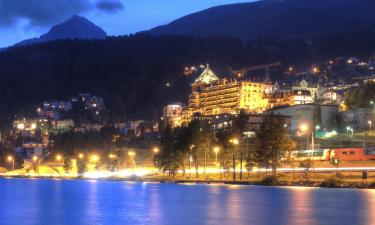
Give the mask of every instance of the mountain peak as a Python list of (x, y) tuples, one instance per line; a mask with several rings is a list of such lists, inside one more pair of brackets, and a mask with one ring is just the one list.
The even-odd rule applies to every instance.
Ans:
[(38, 38), (29, 39), (21, 42), (15, 45), (25, 45), (44, 42), (65, 39), (104, 39), (106, 36), (106, 32), (101, 28), (97, 26), (89, 20), (87, 18), (76, 15), (74, 15), (63, 22), (52, 27), (47, 33), (42, 35)]

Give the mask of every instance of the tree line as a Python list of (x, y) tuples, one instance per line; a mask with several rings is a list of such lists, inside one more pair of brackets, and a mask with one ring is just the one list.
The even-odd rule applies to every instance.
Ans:
[[(180, 169), (184, 177), (187, 175), (187, 171), (194, 172), (197, 179), (200, 173), (205, 174), (208, 166), (208, 157), (211, 156), (209, 161), (212, 163), (212, 152), (216, 150), (217, 158), (217, 163), (220, 171), (224, 171), (223, 176), (231, 176), (231, 171), (236, 170), (236, 167), (240, 166), (239, 177), (242, 179), (244, 168), (251, 172), (254, 167), (272, 169), (272, 176), (276, 176), (277, 167), (281, 164), (281, 159), (285, 159), (289, 157), (291, 152), (296, 149), (296, 142), (289, 135), (288, 128), (284, 117), (272, 114), (267, 114), (263, 116), (263, 121), (259, 129), (255, 131), (255, 136), (248, 136), (249, 127), (247, 126), (248, 116), (244, 111), (233, 119), (231, 127), (225, 130), (215, 132), (211, 130), (209, 124), (204, 120), (193, 120), (185, 127), (181, 127), (173, 129), (168, 126), (164, 129), (162, 137), (160, 141), (160, 152), (155, 159), (156, 165), (163, 171), (174, 177)], [(236, 173), (233, 173), (233, 179), (236, 179)]]

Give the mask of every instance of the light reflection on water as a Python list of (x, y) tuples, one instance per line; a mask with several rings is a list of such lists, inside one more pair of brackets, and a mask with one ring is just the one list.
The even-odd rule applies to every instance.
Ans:
[(275, 187), (240, 186), (210, 185), (184, 185), (98, 181), (26, 179), (0, 179), (0, 225), (134, 225), (139, 224), (146, 225), (150, 224), (155, 225), (220, 225), (224, 224), (235, 225), (285, 225), (353, 225), (368, 225), (375, 224), (375, 190), (329, 189), (290, 187), (281, 188)]

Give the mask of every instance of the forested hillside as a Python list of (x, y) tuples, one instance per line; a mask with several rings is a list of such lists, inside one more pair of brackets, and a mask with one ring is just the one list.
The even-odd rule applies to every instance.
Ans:
[[(34, 114), (37, 105), (44, 100), (62, 99), (74, 96), (79, 92), (84, 91), (103, 96), (107, 106), (111, 111), (111, 120), (116, 121), (132, 118), (156, 118), (161, 111), (162, 105), (176, 101), (186, 101), (194, 75), (189, 77), (183, 76), (183, 70), (185, 66), (209, 63), (212, 68), (221, 75), (228, 76), (228, 67), (236, 68), (281, 60), (284, 66), (291, 64), (310, 65), (315, 62), (322, 61), (333, 56), (344, 55), (368, 56), (375, 47), (375, 34), (371, 32), (356, 33), (341, 35), (311, 43), (301, 39), (257, 39), (246, 42), (240, 39), (228, 37), (217, 37), (201, 38), (178, 36), (168, 36), (154, 37), (143, 35), (116, 37), (93, 41), (75, 40), (58, 41), (9, 49), (0, 53), (0, 117), (2, 126), (8, 124), (15, 115), (21, 116)], [(282, 68), (273, 72), (274, 78), (282, 78)], [(259, 75), (264, 75), (260, 70)]]

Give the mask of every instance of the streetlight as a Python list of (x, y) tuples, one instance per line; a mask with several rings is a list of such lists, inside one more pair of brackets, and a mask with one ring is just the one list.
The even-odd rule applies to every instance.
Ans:
[(133, 151), (129, 151), (128, 154), (132, 160), (134, 166), (135, 168), (135, 163), (134, 156), (137, 154)]
[(189, 158), (189, 173), (191, 177), (191, 166), (193, 159), (191, 155), (191, 153), (192, 149), (196, 146), (193, 145), (190, 145)]
[(55, 159), (57, 159), (55, 160), (59, 162), (62, 161), (64, 163), (63, 157), (59, 154), (57, 155), (56, 155)]
[(160, 151), (161, 150), (157, 147), (155, 147), (153, 148), (153, 152), (155, 155), (155, 165), (157, 165), (158, 161), (158, 154)]
[(107, 156), (111, 159), (115, 159), (116, 157), (116, 155), (114, 154), (110, 154)]
[(370, 120), (368, 121), (370, 132), (372, 129), (372, 121)]
[(215, 153), (215, 161), (217, 164), (218, 158), (218, 152), (220, 151), (219, 147), (214, 147), (214, 149), (213, 149)]
[(83, 159), (84, 157), (85, 156), (81, 153), (79, 153), (78, 157), (79, 159)]
[(11, 161), (12, 165), (12, 170), (16, 169), (15, 168), (14, 159), (12, 156), (8, 156), (7, 159), (7, 160), (10, 164)]
[(100, 159), (98, 155), (92, 155), (91, 157), (91, 161), (95, 163), (99, 161), (99, 159)]
[(352, 135), (352, 139), (354, 136), (354, 130), (355, 129), (351, 128), (350, 129)]
[[(315, 141), (314, 136), (314, 132), (311, 128), (311, 147), (313, 151), (315, 148)], [(300, 126), (300, 130), (304, 132), (307, 132), (309, 130), (309, 126), (307, 124), (303, 124)], [(316, 129), (320, 129), (320, 126), (319, 125), (314, 128)], [(305, 149), (308, 149), (308, 137), (307, 140), (307, 148)]]
[(234, 138), (235, 139), (230, 139), (230, 143), (234, 144), (233, 145), (233, 153), (232, 151), (233, 159), (232, 157), (233, 165), (233, 181), (237, 180), (236, 179), (236, 172), (235, 157), (235, 146), (238, 145), (238, 139)]
[(220, 178), (221, 180), (221, 165), (222, 164), (218, 163), (218, 153), (220, 150), (220, 148), (216, 146), (217, 147), (213, 147), (215, 148), (213, 149), (215, 153), (215, 162), (217, 165), (219, 170)]
[(346, 126), (347, 136), (349, 131), (351, 132), (351, 134), (352, 138), (354, 135), (354, 129), (348, 126), (347, 128)]
[(32, 158), (32, 160), (34, 163), (38, 163), (37, 172), (38, 176), (39, 174), (39, 172), (40, 162), (38, 157), (34, 155)]

